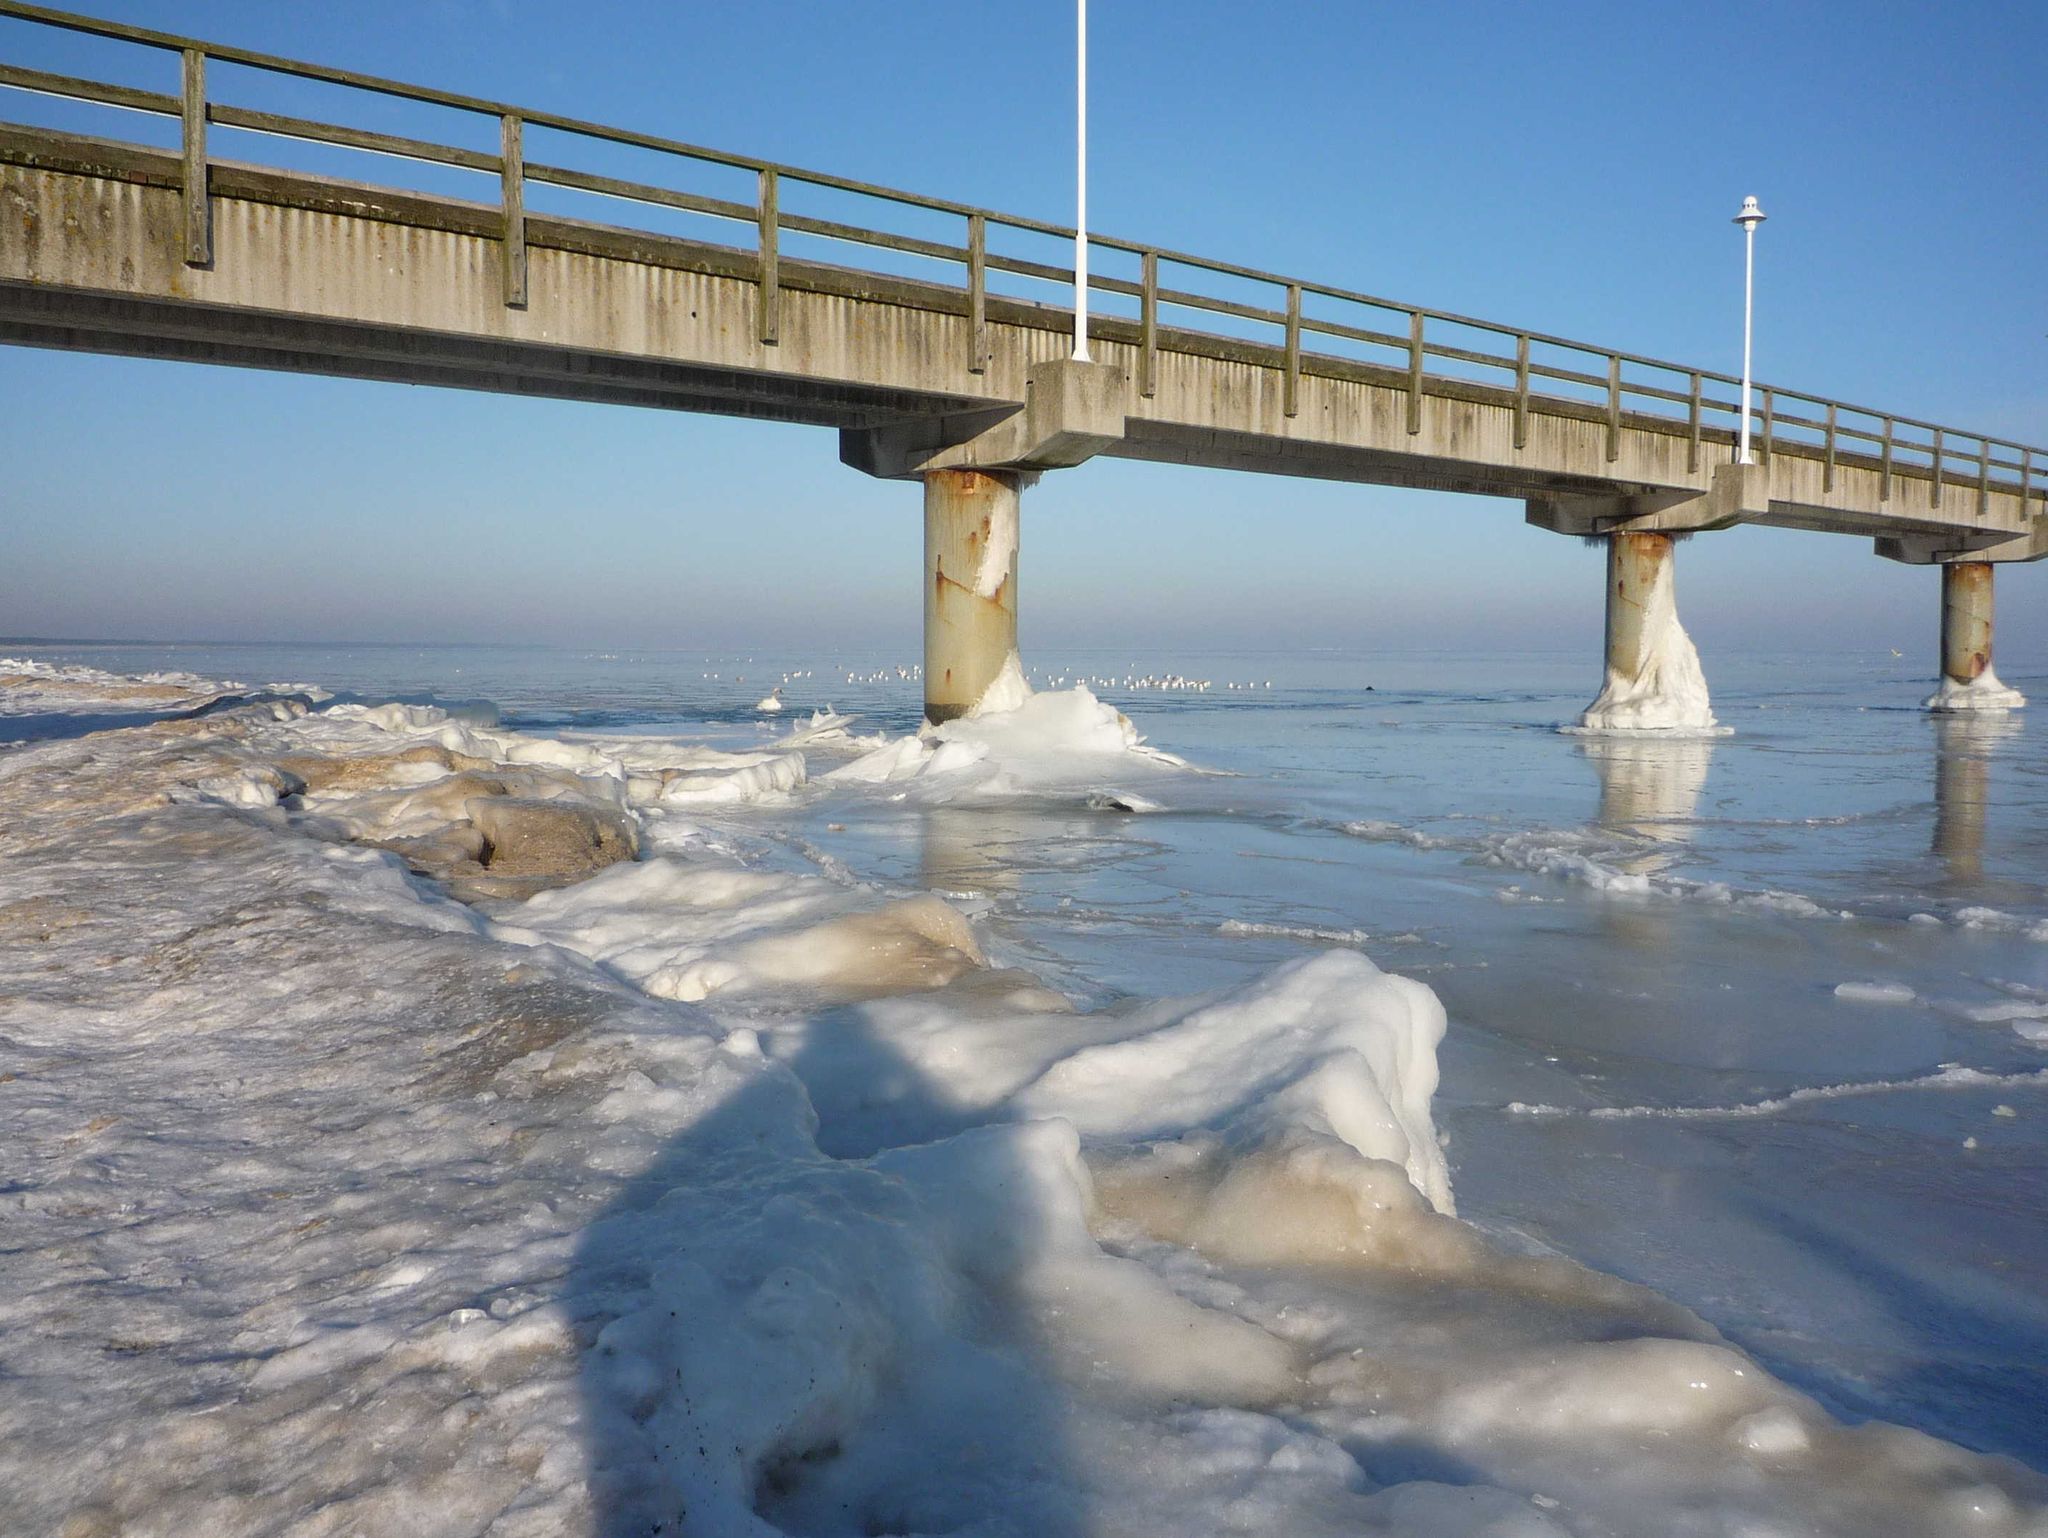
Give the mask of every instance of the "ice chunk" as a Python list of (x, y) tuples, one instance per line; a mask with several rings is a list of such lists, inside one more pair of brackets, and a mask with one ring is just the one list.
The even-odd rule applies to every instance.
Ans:
[(1910, 986), (1896, 982), (1870, 981), (1848, 981), (1836, 985), (1833, 990), (1834, 996), (1849, 1002), (1886, 1005), (1901, 1005), (1915, 1003), (1919, 997)]

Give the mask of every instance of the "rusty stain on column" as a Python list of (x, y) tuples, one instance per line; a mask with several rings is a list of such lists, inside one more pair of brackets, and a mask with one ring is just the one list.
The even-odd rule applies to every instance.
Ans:
[(1648, 661), (1649, 640), (1645, 626), (1647, 607), (1660, 575), (1672, 560), (1673, 538), (1663, 533), (1620, 533), (1608, 537), (1608, 578), (1606, 608), (1606, 666), (1610, 674), (1630, 679), (1639, 676)]
[(925, 715), (935, 725), (964, 715), (980, 701), (1016, 648), (1020, 494), (1029, 477), (1019, 472), (945, 468), (924, 473), (925, 547)]
[(1988, 562), (1955, 562), (1942, 565), (1942, 606), (1941, 663), (1944, 676), (1960, 685), (1970, 684), (1991, 666), (1993, 634), (1994, 565)]

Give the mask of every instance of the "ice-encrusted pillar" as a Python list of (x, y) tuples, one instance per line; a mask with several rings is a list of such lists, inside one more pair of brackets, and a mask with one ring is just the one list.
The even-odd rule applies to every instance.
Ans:
[(1622, 532), (1607, 536), (1605, 678), (1599, 698), (1581, 716), (1580, 727), (1594, 731), (1710, 731), (1716, 727), (1696, 649), (1678, 621), (1673, 576), (1673, 535), (1659, 532)]
[(1992, 667), (1994, 564), (1987, 561), (1956, 561), (1942, 564), (1941, 666), (1942, 676), (1939, 690), (1924, 703), (1932, 710), (2012, 709), (2026, 704), (2021, 693), (2000, 683)]
[(1034, 476), (1022, 471), (950, 468), (923, 473), (925, 531), (924, 685), (926, 719), (937, 725), (973, 710), (1012, 663), (1017, 648), (1017, 590), (1021, 492)]

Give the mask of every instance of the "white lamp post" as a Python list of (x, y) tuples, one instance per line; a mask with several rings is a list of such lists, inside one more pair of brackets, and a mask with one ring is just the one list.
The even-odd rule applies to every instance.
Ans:
[(1742, 381), (1741, 388), (1738, 464), (1753, 464), (1750, 442), (1751, 434), (1751, 361), (1753, 300), (1754, 237), (1757, 225), (1767, 219), (1755, 196), (1746, 196), (1740, 211), (1733, 221), (1743, 226), (1745, 233), (1745, 292)]
[(1077, 0), (1077, 189), (1075, 255), (1075, 310), (1073, 360), (1083, 362), (1090, 361), (1088, 347), (1088, 258), (1086, 188), (1087, 72), (1086, 34), (1087, 0)]

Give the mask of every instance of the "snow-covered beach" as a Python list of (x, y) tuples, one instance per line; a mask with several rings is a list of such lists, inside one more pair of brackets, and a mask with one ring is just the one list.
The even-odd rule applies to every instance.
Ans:
[[(323, 679), (253, 688), (117, 659), (1, 662), (0, 771), (0, 1213), (0, 1508), (11, 1530), (96, 1533), (1368, 1533), (1454, 1535), (2048, 1533), (2038, 1408), (2040, 1231), (2043, 967), (2032, 833), (1967, 815), (1970, 777), (2009, 737), (1942, 737), (1933, 870), (1906, 863), (1896, 773), (1787, 768), (1804, 745), (1784, 738), (1726, 807), (1702, 804), (1714, 742), (1615, 750), (1513, 727), (1546, 710), (1453, 692), (1160, 708), (1165, 734), (1074, 687), (928, 733), (822, 689), (759, 722), (760, 669), (718, 710), (577, 712), (601, 658), (505, 710), (458, 704), (445, 657), (424, 669), (441, 705)], [(1528, 774), (1507, 821), (1471, 766), (1435, 784), (1415, 772), (1476, 741)], [(1255, 709), (1310, 710), (1324, 736), (1280, 753)], [(1598, 779), (1591, 819), (1558, 812), (1557, 764)]]

